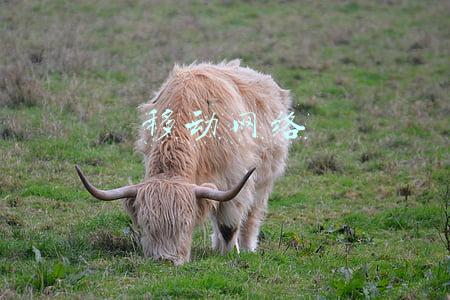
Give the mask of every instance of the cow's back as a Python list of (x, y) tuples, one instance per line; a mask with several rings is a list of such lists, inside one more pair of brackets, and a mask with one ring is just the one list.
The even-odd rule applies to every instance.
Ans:
[[(219, 177), (218, 183), (221, 188), (226, 188), (238, 181), (246, 171), (252, 167), (257, 166), (257, 171), (254, 177), (255, 185), (266, 184), (283, 173), (287, 156), (289, 143), (280, 133), (275, 135), (272, 131), (272, 122), (276, 120), (282, 115), (287, 114), (291, 104), (289, 91), (280, 88), (270, 75), (263, 74), (249, 68), (240, 67), (238, 61), (233, 61), (227, 64), (213, 65), (205, 65), (200, 74), (213, 74), (210, 80), (217, 80), (217, 84), (228, 91), (225, 95), (219, 94), (210, 101), (210, 108), (216, 106), (208, 112), (217, 114), (220, 128), (215, 138), (206, 139), (207, 143), (202, 143), (202, 152), (208, 154), (204, 156), (204, 164), (212, 164), (214, 172), (210, 174), (211, 178), (199, 177), (199, 181), (207, 181)], [(232, 130), (234, 121), (242, 121), (242, 117), (247, 118), (253, 114), (256, 118), (256, 137), (253, 136), (251, 128), (240, 127), (237, 132)], [(200, 168), (200, 175), (204, 169)]]
[[(257, 166), (256, 176), (252, 176), (253, 186), (272, 180), (283, 173), (289, 142), (280, 135), (272, 135), (272, 122), (287, 112), (290, 106), (289, 92), (280, 88), (270, 76), (240, 66), (238, 60), (227, 63), (190, 65), (183, 67), (175, 67), (153, 101), (141, 107), (143, 114), (154, 108), (161, 112), (169, 107), (173, 112), (172, 117), (174, 121), (171, 135), (159, 141), (153, 141), (147, 132), (141, 129), (141, 138), (137, 146), (146, 159), (146, 178), (157, 172), (166, 172), (171, 168), (188, 176), (191, 171), (196, 183), (212, 182), (222, 189), (227, 188), (238, 181), (249, 168)], [(202, 117), (206, 122), (214, 116), (217, 120), (217, 126), (214, 137), (210, 127), (210, 133), (201, 139), (197, 139), (201, 131), (194, 135), (186, 128), (185, 124)], [(237, 132), (232, 131), (234, 122), (242, 119), (242, 114), (252, 114), (256, 115), (257, 137), (252, 136), (251, 129), (239, 128)], [(159, 127), (156, 136), (165, 133)], [(171, 149), (177, 149), (175, 155), (167, 152)], [(196, 111), (202, 111), (201, 116), (193, 116)], [(206, 128), (205, 122), (202, 129)]]

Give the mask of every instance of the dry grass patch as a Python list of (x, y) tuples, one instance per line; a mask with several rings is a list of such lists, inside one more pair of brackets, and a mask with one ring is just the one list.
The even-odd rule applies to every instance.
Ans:
[(0, 69), (0, 105), (13, 107), (28, 106), (34, 106), (42, 104), (45, 94), (41, 83), (34, 74), (32, 69), (28, 63), (19, 62), (17, 63)]
[(98, 230), (92, 233), (89, 238), (89, 242), (91, 246), (95, 249), (106, 251), (117, 252), (129, 252), (134, 251), (135, 248), (131, 239), (125, 236), (117, 234), (105, 229), (106, 230)]
[(340, 162), (339, 162), (334, 154), (330, 154), (326, 153), (324, 154), (319, 154), (310, 159), (308, 163), (308, 169), (312, 171), (316, 174), (318, 175), (322, 175), (328, 172), (341, 172), (342, 170), (342, 166)]

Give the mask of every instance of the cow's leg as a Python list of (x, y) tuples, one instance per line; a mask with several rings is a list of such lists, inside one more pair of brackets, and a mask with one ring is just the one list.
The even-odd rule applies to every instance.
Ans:
[(135, 205), (136, 198), (127, 198), (123, 200), (123, 206), (125, 210), (130, 217), (134, 226), (137, 226), (137, 209)]
[(212, 213), (213, 232), (212, 239), (212, 245), (213, 249), (218, 250), (223, 254), (227, 253), (235, 247), (239, 253), (238, 239), (242, 216), (243, 216), (243, 208), (238, 201), (232, 200), (233, 201), (222, 203), (220, 204), (216, 211)]
[(245, 223), (243, 223), (240, 233), (239, 242), (243, 250), (255, 252), (258, 244), (258, 238), (261, 225), (266, 213), (268, 200), (270, 193), (272, 189), (272, 183), (268, 183), (266, 184), (258, 186), (255, 191), (255, 200), (254, 204), (248, 213)]

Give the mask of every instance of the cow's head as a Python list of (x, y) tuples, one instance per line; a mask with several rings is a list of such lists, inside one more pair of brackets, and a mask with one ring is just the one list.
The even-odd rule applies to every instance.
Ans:
[(238, 194), (255, 169), (251, 169), (234, 188), (227, 191), (219, 191), (214, 184), (208, 183), (200, 185), (193, 184), (180, 177), (174, 177), (166, 178), (163, 174), (151, 178), (145, 182), (110, 190), (101, 190), (92, 185), (84, 175), (78, 166), (76, 166), (77, 172), (86, 189), (97, 199), (107, 201), (122, 199), (126, 199), (125, 206), (133, 221), (139, 228), (141, 232), (141, 243), (146, 257), (169, 260), (178, 265), (189, 261), (193, 233), (195, 225), (204, 219), (208, 202), (206, 199), (224, 202), (231, 200)]

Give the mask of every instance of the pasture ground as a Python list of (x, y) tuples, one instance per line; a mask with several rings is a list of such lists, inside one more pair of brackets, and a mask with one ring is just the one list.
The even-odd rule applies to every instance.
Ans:
[[(115, 298), (145, 296), (159, 298), (316, 298), (438, 298), (449, 293), (449, 255), (442, 235), (449, 177), (450, 6), (448, 1), (254, 1), (246, 3), (231, 1), (197, 1), (168, 4), (164, 1), (0, 1), (0, 297)], [(262, 230), (258, 253), (220, 255), (211, 251), (209, 238), (199, 229), (194, 240), (192, 262), (181, 267), (146, 260), (132, 242), (128, 219), (119, 203), (98, 203), (82, 188), (73, 166), (79, 164), (95, 184), (107, 188), (141, 180), (143, 169), (141, 157), (132, 150), (139, 124), (136, 106), (147, 100), (167, 75), (174, 63), (243, 58), (243, 64), (273, 75), (279, 84), (293, 91), (297, 121), (306, 125), (307, 141), (297, 140), (292, 144), (286, 176), (278, 182), (270, 200), (269, 214)]]

